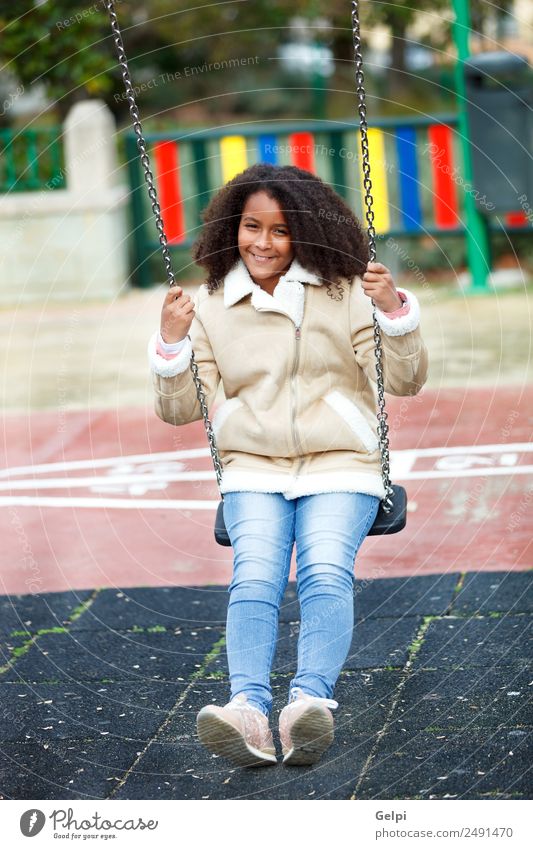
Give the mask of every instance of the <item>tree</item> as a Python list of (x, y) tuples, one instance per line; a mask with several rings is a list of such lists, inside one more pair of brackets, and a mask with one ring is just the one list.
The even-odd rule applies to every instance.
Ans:
[(104, 96), (112, 89), (112, 83), (108, 75), (109, 65), (109, 52), (101, 45), (105, 34), (106, 16), (100, 3), (91, 7), (78, 0), (57, 0), (53, 3), (43, 2), (34, 5), (28, 9), (28, 3), (20, 0), (1, 0), (0, 5), (0, 55), (2, 66), (10, 70), (28, 90), (35, 82), (44, 82), (49, 97), (56, 102), (60, 115), (64, 116), (73, 103), (89, 96)]
[(365, 23), (368, 28), (382, 23), (389, 29), (391, 37), (391, 53), (389, 69), (389, 84), (391, 92), (396, 93), (406, 88), (409, 83), (406, 74), (406, 50), (408, 42), (408, 31), (420, 13), (426, 11), (434, 13), (442, 9), (450, 6), (450, 0), (431, 0), (431, 2), (419, 2), (413, 4), (413, 0), (394, 0), (394, 2), (374, 2), (361, 4), (365, 6)]
[[(110, 96), (120, 78), (116, 71), (114, 47), (110, 36), (108, 15), (103, 0), (96, 0), (90, 5), (84, 0), (36, 0), (33, 5), (26, 0), (0, 0), (0, 59), (27, 87), (37, 80), (45, 82), (50, 97), (64, 114), (74, 100), (89, 96)], [(135, 67), (151, 66), (174, 71), (177, 65), (216, 62), (231, 55), (238, 56), (259, 52), (264, 56), (275, 56), (278, 43), (285, 37), (290, 17), (309, 12), (309, 0), (292, 0), (290, 8), (285, 0), (271, 0), (267, 3), (245, 0), (214, 3), (207, 0), (153, 0), (143, 3), (132, 3), (116, 0), (116, 9), (127, 52)]]
[[(134, 82), (163, 71), (175, 72), (187, 65), (199, 67), (225, 59), (258, 55), (258, 85), (268, 87), (280, 42), (288, 39), (290, 21), (296, 14), (311, 21), (326, 16), (332, 27), (319, 34), (328, 44), (338, 62), (353, 62), (351, 4), (345, 0), (259, 0), (148, 0), (136, 2), (116, 0), (116, 7)], [(113, 96), (124, 91), (110, 32), (104, 0), (72, 0), (0, 0), (0, 60), (28, 89), (36, 80), (45, 83), (49, 97), (55, 104), (61, 119), (76, 100), (87, 97), (103, 97), (116, 113), (127, 114), (127, 102)], [(363, 36), (376, 24), (386, 24), (392, 36), (392, 52), (388, 86), (393, 92), (407, 85), (405, 54), (408, 32), (418, 15), (426, 11), (434, 13), (451, 6), (451, 0), (390, 0), (360, 0)], [(242, 77), (219, 74), (199, 74), (195, 79), (192, 96), (215, 104), (219, 94), (242, 84)], [(473, 15), (478, 29), (495, 5), (479, 0), (472, 0)], [(498, 0), (498, 8), (506, 9), (512, 0)], [(188, 90), (183, 86), (176, 95), (186, 98)], [(250, 68), (248, 73), (253, 88), (256, 84)], [(221, 102), (231, 104), (231, 98)]]

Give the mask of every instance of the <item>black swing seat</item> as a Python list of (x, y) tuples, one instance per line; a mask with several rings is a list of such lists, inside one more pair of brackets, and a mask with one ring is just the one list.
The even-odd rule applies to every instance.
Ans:
[(407, 494), (405, 488), (396, 484), (391, 484), (393, 491), (392, 498), (393, 506), (390, 512), (386, 513), (383, 508), (383, 503), (381, 502), (374, 522), (369, 531), (367, 536), (394, 534), (404, 529), (406, 525), (407, 515)]
[[(396, 484), (392, 484), (393, 493), (392, 498), (393, 502), (393, 506), (391, 510), (388, 514), (384, 511), (382, 501), (374, 522), (367, 536), (393, 534), (400, 531), (406, 526), (407, 510), (407, 494), (405, 488)], [(230, 547), (231, 543), (225, 524), (223, 509), (223, 499), (218, 504), (216, 515), (214, 533), (216, 542), (220, 545)]]
[(218, 505), (216, 514), (214, 532), (216, 542), (223, 546), (231, 546), (231, 542), (225, 525), (223, 510), (223, 500), (221, 500)]

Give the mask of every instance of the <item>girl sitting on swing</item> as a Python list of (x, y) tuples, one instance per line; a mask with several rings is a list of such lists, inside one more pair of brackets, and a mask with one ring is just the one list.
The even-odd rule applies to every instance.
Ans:
[(204, 226), (193, 248), (193, 259), (208, 272), (193, 301), (176, 286), (170, 287), (163, 304), (160, 329), (148, 343), (158, 417), (178, 426), (203, 418), (189, 364), (192, 347), (210, 409), (221, 379), (227, 400), (217, 409), (212, 422), (223, 470), (224, 516), (234, 555), (226, 634), (231, 700), (224, 706), (206, 705), (196, 717), (200, 742), (210, 751), (245, 767), (278, 762), (268, 718), (272, 705), (270, 674), (277, 641), (279, 607), (288, 581), (292, 552), (296, 544), (297, 590), (301, 616), (296, 673), (290, 682), (288, 703), (280, 713), (279, 727), (285, 765), (315, 763), (333, 740), (334, 687), (350, 649), (354, 622), (353, 586), (355, 556), (374, 521), (384, 491), (376, 426), (375, 361), (372, 298), (382, 334), (384, 389), (395, 396), (415, 395), (427, 380), (427, 352), (419, 331), (419, 305), (413, 293), (396, 287), (388, 269), (379, 262), (368, 263), (367, 237), (342, 198), (318, 177), (297, 167), (256, 164), (236, 176), (215, 195), (203, 214)]

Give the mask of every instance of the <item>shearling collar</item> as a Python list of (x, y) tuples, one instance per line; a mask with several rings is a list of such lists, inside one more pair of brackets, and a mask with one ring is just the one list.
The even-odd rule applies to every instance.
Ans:
[[(252, 292), (252, 302), (258, 298), (262, 302), (261, 294), (271, 297), (257, 284), (253, 281), (243, 260), (241, 257), (224, 278), (224, 304), (226, 308), (230, 307)], [(317, 275), (304, 268), (295, 258), (286, 273), (280, 277), (277, 285), (282, 290), (286, 288), (284, 284), (307, 283), (315, 285), (321, 285), (321, 280)]]

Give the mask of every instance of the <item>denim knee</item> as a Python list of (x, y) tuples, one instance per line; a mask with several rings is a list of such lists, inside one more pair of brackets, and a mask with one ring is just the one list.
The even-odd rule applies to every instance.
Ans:
[(278, 608), (281, 602), (280, 593), (280, 589), (276, 584), (260, 579), (242, 578), (233, 581), (229, 588), (230, 596), (229, 606), (236, 602), (248, 601), (268, 603)]
[(312, 595), (316, 595), (322, 593), (352, 597), (353, 593), (354, 579), (353, 573), (341, 568), (326, 567), (318, 565), (312, 565), (306, 568), (302, 568), (297, 579), (297, 586), (298, 594), (300, 598)]

